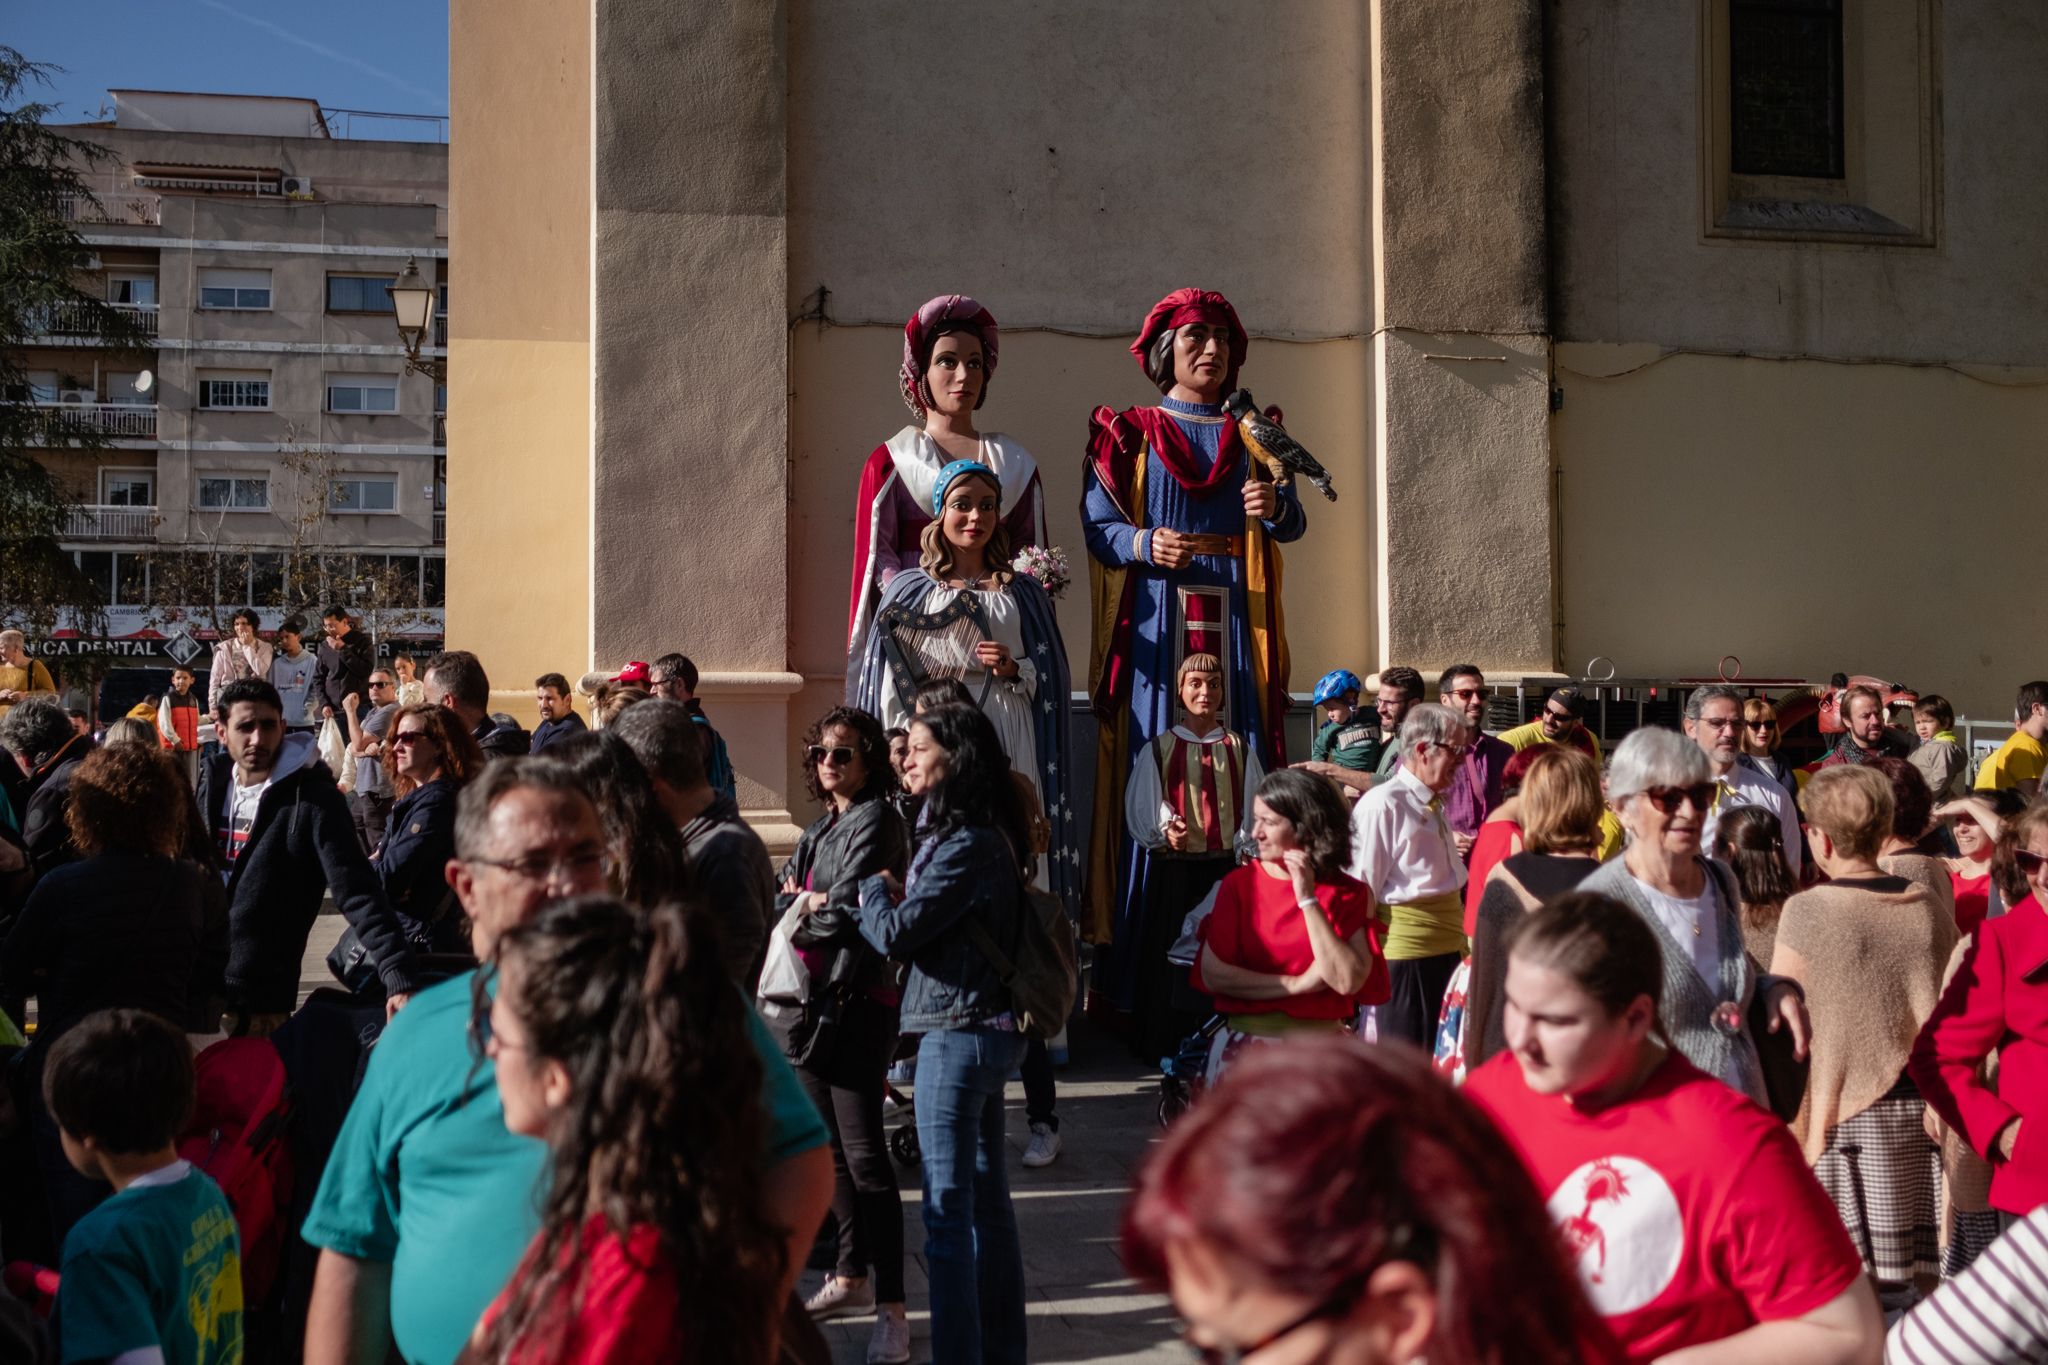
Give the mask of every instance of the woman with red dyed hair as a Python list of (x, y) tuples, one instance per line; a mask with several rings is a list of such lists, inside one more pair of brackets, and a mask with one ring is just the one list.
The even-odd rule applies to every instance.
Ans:
[(1333, 1035), (1247, 1052), (1203, 1102), (1173, 1127), (1142, 1168), (1123, 1226), (1125, 1259), (1137, 1279), (1168, 1289), (1187, 1324), (1186, 1339), (1207, 1361), (1280, 1361), (1367, 1365), (1428, 1359), (1434, 1365), (1572, 1365), (1623, 1358), (1564, 1261), (1561, 1239), (1540, 1197), (1500, 1135), (1430, 1069), (1422, 1055)]

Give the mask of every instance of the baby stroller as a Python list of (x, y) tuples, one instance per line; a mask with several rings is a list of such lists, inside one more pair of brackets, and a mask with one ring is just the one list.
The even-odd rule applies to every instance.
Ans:
[(1164, 1129), (1188, 1109), (1205, 1088), (1214, 1037), (1225, 1025), (1225, 1016), (1218, 1014), (1212, 1016), (1201, 1028), (1182, 1041), (1175, 1053), (1161, 1060), (1160, 1094), (1157, 1105), (1157, 1122)]
[[(897, 1091), (893, 1083), (885, 1083), (885, 1099), (893, 1099), (900, 1105), (899, 1114), (908, 1121), (890, 1133), (887, 1142), (889, 1152), (898, 1165), (908, 1167), (921, 1163), (921, 1147), (916, 1126), (913, 1096), (906, 1096)], [(895, 1064), (916, 1058), (920, 1036), (913, 1034), (899, 1035), (891, 1056), (892, 1070)]]

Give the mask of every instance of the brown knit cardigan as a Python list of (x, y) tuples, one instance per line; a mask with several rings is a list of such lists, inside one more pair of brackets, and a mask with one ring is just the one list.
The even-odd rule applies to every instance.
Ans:
[(1812, 1022), (1811, 1067), (1805, 1099), (1791, 1126), (1810, 1163), (1825, 1153), (1831, 1129), (1867, 1109), (1896, 1085), (1917, 1034), (1939, 1000), (1942, 978), (1958, 936), (1953, 918), (1926, 889), (1909, 881), (1892, 891), (1832, 882), (1794, 895), (1785, 904), (1778, 926), (1772, 971), (1800, 981)]

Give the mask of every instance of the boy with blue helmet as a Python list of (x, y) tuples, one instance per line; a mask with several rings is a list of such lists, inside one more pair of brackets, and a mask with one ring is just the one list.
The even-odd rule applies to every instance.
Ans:
[(1317, 683), (1312, 696), (1313, 703), (1323, 710), (1324, 720), (1312, 742), (1310, 760), (1296, 766), (1333, 778), (1351, 797), (1369, 788), (1382, 751), (1380, 735), (1369, 714), (1361, 713), (1357, 704), (1364, 687), (1360, 678), (1348, 669), (1337, 668), (1325, 674)]

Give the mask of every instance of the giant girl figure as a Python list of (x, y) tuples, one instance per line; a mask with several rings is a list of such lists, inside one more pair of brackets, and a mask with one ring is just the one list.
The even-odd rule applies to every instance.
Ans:
[(1069, 673), (1050, 598), (1035, 579), (1010, 569), (1012, 550), (1001, 514), (1003, 484), (993, 469), (973, 460), (954, 460), (935, 473), (918, 566), (900, 571), (884, 591), (849, 683), (853, 704), (880, 718), (885, 727), (907, 727), (914, 715), (917, 686), (942, 676), (960, 680), (993, 724), (1012, 766), (1035, 790), (1051, 831), (1044, 867), (1046, 887), (1073, 908), (1077, 903), (1080, 872), (1067, 763)]
[(1151, 907), (1145, 884), (1146, 860), (1122, 826), (1124, 783), (1141, 751), (1172, 724), (1177, 664), (1190, 653), (1214, 653), (1225, 664), (1225, 725), (1243, 736), (1269, 772), (1284, 766), (1281, 731), (1289, 700), (1278, 544), (1298, 539), (1307, 521), (1293, 488), (1264, 480), (1222, 405), (1247, 355), (1248, 336), (1226, 298), (1212, 291), (1182, 288), (1153, 307), (1131, 352), (1163, 394), (1161, 405), (1093, 413), (1081, 511), (1090, 564), (1093, 616), (1090, 679), (1100, 731), (1083, 923), (1090, 941), (1113, 946), (1094, 983), (1118, 1009), (1130, 1010), (1139, 922), (1147, 911), (1180, 915), (1193, 907)]
[(847, 700), (854, 705), (855, 678), (883, 592), (899, 572), (919, 565), (922, 533), (931, 524), (934, 483), (942, 467), (954, 460), (972, 460), (992, 470), (1000, 482), (1002, 521), (1013, 549), (1042, 543), (1044, 522), (1042, 485), (1035, 460), (1020, 444), (1001, 434), (980, 432), (974, 424), (998, 361), (999, 331), (995, 318), (972, 297), (949, 293), (927, 301), (907, 321), (898, 387), (916, 419), (871, 452), (862, 473), (855, 514), (855, 550), (849, 606)]

